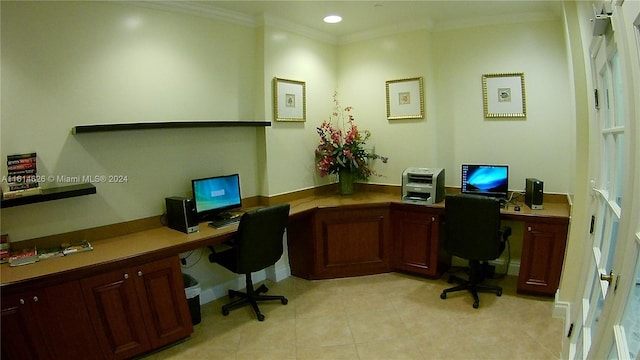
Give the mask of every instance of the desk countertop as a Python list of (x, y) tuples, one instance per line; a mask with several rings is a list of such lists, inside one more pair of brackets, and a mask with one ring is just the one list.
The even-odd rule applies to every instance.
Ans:
[[(127, 265), (127, 259), (132, 264), (141, 260), (153, 260), (163, 257), (174, 256), (182, 252), (221, 242), (232, 237), (237, 228), (237, 224), (221, 229), (215, 229), (202, 222), (199, 233), (186, 234), (164, 226), (91, 242), (95, 250), (71, 255), (43, 260), (33, 264), (15, 267), (10, 267), (7, 263), (0, 266), (0, 283), (4, 291), (8, 285), (14, 285), (33, 280), (45, 280), (60, 276), (91, 271), (94, 272)], [(348, 196), (324, 195), (306, 197), (291, 201), (291, 216), (296, 216), (317, 209), (335, 208), (349, 206), (370, 206), (396, 204), (402, 204), (397, 195), (379, 192), (363, 192)], [(568, 222), (570, 209), (567, 200), (555, 202), (545, 202), (545, 209), (533, 211), (521, 203), (521, 210), (517, 212), (511, 207), (503, 211), (504, 218), (511, 220), (524, 220), (528, 218), (555, 218)], [(444, 203), (432, 205), (437, 208), (444, 208)], [(422, 205), (408, 205), (412, 207), (419, 207)]]

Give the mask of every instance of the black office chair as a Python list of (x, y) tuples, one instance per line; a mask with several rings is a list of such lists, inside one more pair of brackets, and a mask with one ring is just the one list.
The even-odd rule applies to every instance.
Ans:
[(251, 304), (259, 321), (263, 321), (265, 317), (258, 308), (257, 301), (270, 300), (279, 300), (285, 306), (289, 301), (283, 296), (261, 295), (269, 290), (264, 284), (254, 290), (251, 273), (264, 269), (276, 263), (283, 254), (283, 236), (288, 220), (290, 204), (282, 204), (245, 212), (241, 217), (236, 235), (233, 239), (227, 242), (231, 249), (217, 253), (211, 246), (212, 253), (209, 257), (210, 262), (216, 262), (228, 269), (238, 274), (244, 274), (246, 279), (246, 293), (233, 290), (229, 290), (229, 297), (233, 299), (236, 295), (241, 297), (222, 307), (222, 315), (228, 315), (229, 311), (246, 305)]
[(494, 292), (498, 297), (502, 295), (502, 287), (482, 283), (487, 274), (487, 261), (496, 259), (500, 256), (511, 233), (511, 227), (501, 228), (500, 219), (500, 203), (498, 199), (484, 196), (462, 194), (446, 195), (445, 202), (445, 228), (446, 234), (444, 245), (445, 249), (451, 254), (469, 260), (469, 278), (465, 280), (452, 275), (449, 279), (449, 283), (457, 282), (461, 285), (446, 289), (440, 295), (441, 299), (446, 299), (448, 293), (467, 289), (472, 295), (474, 299), (473, 308), (479, 308), (479, 302), (478, 291)]

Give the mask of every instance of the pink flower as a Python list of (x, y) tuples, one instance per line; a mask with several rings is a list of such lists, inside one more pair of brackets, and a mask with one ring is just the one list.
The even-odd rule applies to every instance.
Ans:
[(332, 174), (336, 174), (344, 170), (350, 171), (359, 180), (366, 180), (376, 172), (369, 165), (371, 160), (382, 159), (385, 164), (388, 159), (373, 153), (365, 149), (365, 145), (371, 134), (367, 129), (362, 134), (356, 125), (354, 116), (350, 112), (354, 109), (350, 106), (344, 108), (340, 107), (336, 92), (334, 96), (335, 109), (328, 121), (324, 121), (316, 130), (321, 140), (315, 150), (317, 172), (323, 177)]

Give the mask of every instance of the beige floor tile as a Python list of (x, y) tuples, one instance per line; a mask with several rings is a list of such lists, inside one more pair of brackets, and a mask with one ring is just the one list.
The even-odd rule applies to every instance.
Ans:
[(371, 342), (356, 344), (358, 351), (359, 359), (376, 360), (376, 359), (385, 360), (391, 359), (398, 360), (421, 360), (426, 359), (417, 344), (410, 338), (403, 337), (401, 338), (397, 338)]
[(358, 353), (355, 344), (348, 344), (344, 345), (326, 346), (314, 347), (300, 346), (297, 348), (296, 357), (297, 360), (320, 360), (324, 359), (339, 360), (349, 360), (358, 359)]
[(333, 314), (335, 315), (312, 316), (308, 316), (296, 319), (295, 329), (296, 333), (296, 345), (300, 347), (305, 346), (311, 347), (328, 346), (352, 344), (354, 342), (347, 317), (343, 314)]
[(296, 320), (270, 320), (266, 319), (263, 321), (253, 321), (248, 323), (243, 326), (239, 346), (239, 350), (258, 350), (263, 349), (294, 350), (296, 345)]
[(339, 279), (312, 281), (291, 277), (277, 283), (265, 282), (271, 294), (284, 295), (290, 300), (287, 306), (276, 302), (259, 303), (266, 320), (258, 322), (250, 307), (235, 310), (228, 316), (221, 315), (221, 306), (230, 300), (226, 297), (201, 306), (202, 321), (189, 339), (145, 357), (151, 359), (322, 359), (331, 360), (352, 359), (359, 360), (382, 359), (506, 359), (554, 360), (558, 358), (561, 351), (563, 332), (563, 320), (552, 318), (554, 303), (552, 298), (523, 295), (516, 292), (517, 278), (509, 277), (493, 281), (503, 286), (503, 294), (500, 298), (492, 294), (480, 293), (480, 309), (472, 308), (473, 300), (469, 293), (450, 294), (445, 301), (440, 298), (440, 291), (453, 285), (446, 283), (447, 275), (435, 280), (397, 273)]
[(400, 316), (393, 309), (390, 311), (380, 311), (360, 312), (348, 315), (349, 323), (354, 340), (356, 344), (360, 343), (373, 342), (401, 337), (406, 338), (409, 334)]

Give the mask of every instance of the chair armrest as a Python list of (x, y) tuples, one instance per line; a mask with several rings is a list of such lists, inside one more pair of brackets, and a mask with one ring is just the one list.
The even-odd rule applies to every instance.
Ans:
[(228, 251), (232, 249), (233, 249), (234, 244), (233, 243), (233, 238), (232, 240), (226, 241), (222, 243), (208, 246), (211, 252), (211, 254), (209, 254), (209, 260), (212, 264), (217, 262), (217, 254)]

